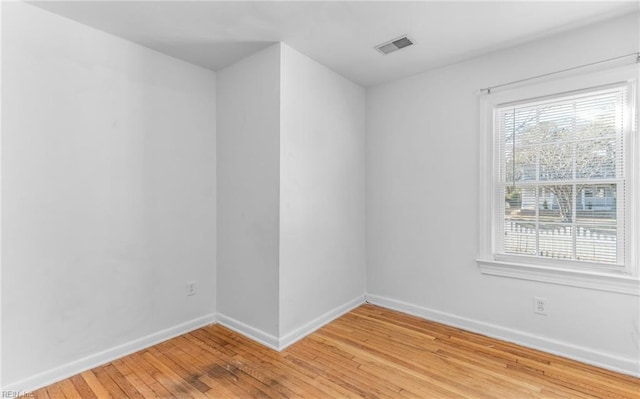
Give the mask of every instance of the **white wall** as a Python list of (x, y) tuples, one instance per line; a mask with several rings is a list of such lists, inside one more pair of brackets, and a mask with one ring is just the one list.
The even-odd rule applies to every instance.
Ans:
[(365, 256), (364, 187), (364, 157), (365, 93), (364, 89), (286, 45), (282, 45), (282, 101), (280, 187), (280, 333), (284, 337), (313, 320), (350, 303), (361, 303), (364, 295)]
[(276, 44), (218, 72), (217, 98), (218, 203), (218, 311), (227, 323), (231, 322), (237, 327), (243, 325), (253, 328), (268, 341), (278, 336), (279, 188), (280, 122), (280, 44)]
[[(367, 288), (373, 301), (499, 336), (628, 372), (639, 373), (639, 302), (636, 296), (481, 275), (475, 261), (478, 250), (478, 172), (479, 98), (473, 93), (481, 88), (638, 51), (639, 16), (631, 15), (626, 17), (538, 41), (370, 89), (367, 94)], [(548, 298), (549, 316), (539, 316), (532, 313), (533, 295)]]
[(364, 89), (354, 84), (284, 44), (277, 44), (218, 72), (218, 113), (218, 310), (220, 322), (277, 349), (287, 345), (364, 300), (364, 232)]
[[(22, 3), (3, 3), (2, 36), (2, 200), (2, 380), (4, 388), (38, 385), (86, 367), (150, 339), (184, 330), (186, 324), (210, 321), (215, 309), (216, 198), (215, 105), (215, 74)], [(198, 281), (198, 294), (186, 297), (186, 281)], [(134, 345), (105, 353), (120, 345)]]

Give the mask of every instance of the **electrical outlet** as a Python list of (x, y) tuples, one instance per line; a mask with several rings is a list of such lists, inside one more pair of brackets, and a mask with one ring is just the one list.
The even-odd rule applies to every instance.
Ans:
[(545, 315), (547, 315), (547, 298), (535, 297), (533, 299), (534, 307), (533, 311), (538, 314)]
[(196, 294), (197, 288), (195, 280), (187, 283), (187, 296), (192, 296)]

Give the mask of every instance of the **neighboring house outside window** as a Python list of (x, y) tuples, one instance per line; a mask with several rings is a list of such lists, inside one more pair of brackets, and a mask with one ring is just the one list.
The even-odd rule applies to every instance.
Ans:
[(481, 174), (480, 269), (486, 273), (638, 294), (638, 240), (640, 152), (636, 121), (638, 65), (634, 65), (485, 95), (482, 99)]

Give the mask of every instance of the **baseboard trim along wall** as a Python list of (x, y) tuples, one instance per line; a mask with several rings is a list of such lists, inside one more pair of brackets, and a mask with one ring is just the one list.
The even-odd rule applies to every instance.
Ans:
[(222, 325), (248, 338), (276, 351), (278, 350), (278, 338), (273, 335), (256, 328), (248, 325), (224, 314), (218, 313), (216, 317), (217, 322)]
[(217, 313), (216, 318), (218, 323), (240, 334), (269, 348), (277, 351), (281, 351), (325, 325), (362, 304), (365, 303), (365, 296), (361, 295), (346, 303), (335, 308), (302, 326), (288, 333), (280, 338), (248, 325), (224, 314)]
[(54, 383), (98, 366), (106, 364), (114, 360), (128, 355), (205, 326), (216, 322), (215, 314), (208, 314), (188, 321), (111, 348), (68, 363), (25, 379), (3, 386), (2, 390), (6, 391), (21, 392), (26, 393)]
[(361, 295), (344, 304), (335, 308), (302, 326), (297, 328), (281, 337), (279, 341), (279, 350), (282, 350), (334, 320), (365, 303), (365, 295)]
[(30, 392), (40, 388), (152, 346), (167, 340), (216, 322), (274, 350), (281, 351), (327, 324), (366, 302), (393, 310), (398, 311), (436, 322), (536, 349), (621, 373), (640, 377), (640, 364), (637, 359), (626, 358), (609, 354), (516, 330), (435, 310), (382, 296), (369, 294), (355, 298), (279, 338), (222, 314), (209, 314), (83, 358), (2, 387), (4, 391)]
[(232, 330), (277, 351), (282, 350), (344, 314), (359, 306), (365, 302), (365, 296), (362, 295), (326, 313), (280, 338), (264, 332), (225, 315), (221, 314), (209, 314), (163, 330), (85, 357), (16, 382), (10, 383), (1, 388), (5, 391), (9, 391), (27, 393), (91, 369), (173, 338), (187, 333), (210, 324), (219, 323)]
[(640, 363), (637, 359), (627, 358), (593, 350), (589, 348), (534, 335), (527, 332), (516, 330), (431, 309), (378, 295), (366, 294), (366, 301), (372, 304), (451, 326), (491, 337), (578, 361), (606, 369), (634, 376), (640, 377)]

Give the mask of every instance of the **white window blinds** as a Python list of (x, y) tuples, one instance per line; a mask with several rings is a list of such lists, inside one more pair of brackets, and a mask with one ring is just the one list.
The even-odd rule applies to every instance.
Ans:
[(498, 106), (495, 110), (495, 170), (494, 174), (496, 191), (496, 253), (607, 264), (611, 267), (624, 266), (625, 219), (624, 214), (625, 165), (624, 136), (627, 113), (627, 86), (613, 86), (574, 94)]

